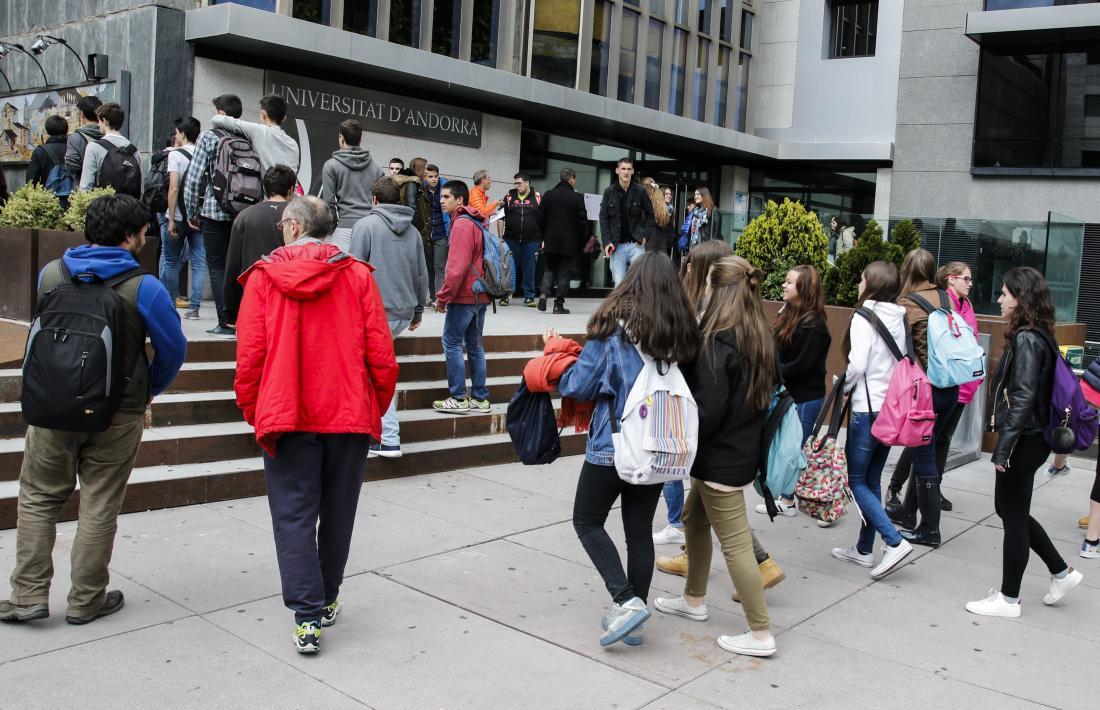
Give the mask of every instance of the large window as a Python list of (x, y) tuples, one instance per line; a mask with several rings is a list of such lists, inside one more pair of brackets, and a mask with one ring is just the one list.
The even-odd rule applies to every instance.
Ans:
[(617, 95), (618, 99), (633, 104), (635, 94), (637, 51), (639, 24), (639, 13), (624, 9), (622, 15), (620, 42), (618, 89)]
[(581, 2), (535, 2), (534, 23), (532, 38), (531, 77), (574, 88), (576, 81), (580, 12)]
[(698, 31), (709, 35), (711, 31), (711, 24), (712, 4), (714, 0), (698, 0)]
[(873, 56), (875, 52), (878, 14), (878, 0), (871, 1), (849, 0), (830, 0), (830, 38), (829, 56), (833, 58)]
[(365, 0), (361, 2), (344, 3), (343, 29), (349, 31), (375, 37), (377, 18), (377, 0)]
[(983, 50), (981, 58), (973, 156), (974, 168), (1065, 170), (1092, 169), (1094, 151), (1100, 150), (1100, 122), (1093, 112), (1100, 110), (1100, 65), (1089, 65), (1085, 52), (1065, 53), (1056, 52), (1001, 55)]
[(611, 0), (597, 0), (593, 10), (592, 46), (589, 85), (589, 92), (606, 97), (609, 65), (610, 41), (612, 6)]
[(330, 13), (329, 0), (293, 0), (292, 5), (292, 17), (322, 24), (329, 24)]
[(432, 35), (431, 52), (458, 58), (459, 52), (459, 29), (461, 25), (461, 0), (434, 0), (434, 6), (432, 24)]
[(719, 36), (722, 41), (728, 42), (732, 41), (732, 20), (734, 12), (730, 6), (738, 0), (720, 0)]
[(686, 70), (688, 58), (688, 32), (677, 28), (674, 32), (673, 45), (673, 52), (671, 72), (669, 112), (679, 115), (683, 115), (686, 83)]
[(697, 47), (697, 58), (694, 77), (694, 98), (691, 118), (700, 121), (705, 120), (708, 67), (710, 48), (710, 41), (700, 38)]
[(740, 131), (745, 131), (747, 123), (747, 99), (751, 56), (745, 53), (740, 53), (738, 62), (737, 73), (737, 82), (735, 98), (736, 102), (736, 114), (735, 118), (734, 129)]
[(487, 66), (496, 66), (497, 53), (498, 30), (500, 15), (500, 0), (473, 0), (473, 19), (471, 41), (471, 62)]
[(740, 39), (740, 48), (751, 51), (752, 47), (752, 38), (754, 14), (747, 10), (742, 10), (741, 16)]
[(421, 0), (391, 0), (390, 4), (389, 27), (389, 41), (407, 46), (420, 47)]
[(662, 62), (662, 52), (665, 24), (655, 19), (650, 19), (646, 51), (645, 88), (645, 95), (644, 100), (646, 108), (660, 109), (660, 98)]
[(725, 126), (727, 119), (727, 107), (728, 101), (731, 57), (732, 51), (730, 47), (721, 44), (718, 53), (718, 64), (716, 73), (715, 92), (715, 106), (714, 123), (719, 126)]

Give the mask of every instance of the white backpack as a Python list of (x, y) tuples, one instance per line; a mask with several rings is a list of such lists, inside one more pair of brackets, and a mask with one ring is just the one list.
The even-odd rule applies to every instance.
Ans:
[(630, 391), (625, 404), (621, 422), (616, 422), (612, 413), (614, 464), (620, 478), (630, 484), (641, 485), (688, 480), (698, 447), (698, 407), (683, 376), (675, 363), (657, 362), (634, 346), (643, 362), (643, 367)]

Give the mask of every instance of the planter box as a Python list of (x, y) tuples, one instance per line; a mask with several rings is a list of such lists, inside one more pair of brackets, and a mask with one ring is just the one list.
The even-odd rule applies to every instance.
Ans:
[[(4, 279), (0, 280), (0, 317), (29, 322), (32, 318), (37, 300), (37, 278), (42, 268), (51, 261), (61, 257), (66, 249), (86, 244), (83, 233), (52, 230), (14, 229), (0, 229), (0, 248), (5, 258)], [(154, 275), (158, 274), (159, 238), (155, 236), (147, 236), (145, 246), (137, 259), (147, 272)]]

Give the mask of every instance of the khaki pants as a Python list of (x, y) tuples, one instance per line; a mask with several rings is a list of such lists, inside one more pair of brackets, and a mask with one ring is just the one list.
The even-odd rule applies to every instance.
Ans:
[(752, 532), (747, 519), (743, 491), (721, 492), (700, 481), (694, 481), (687, 498), (682, 516), (688, 556), (690, 562), (685, 593), (697, 597), (706, 597), (712, 552), (710, 533), (712, 527), (719, 541), (735, 588), (739, 596), (751, 631), (762, 631), (770, 628), (770, 621), (765, 600), (762, 578), (755, 558)]
[(126, 487), (140, 444), (144, 422), (144, 414), (118, 413), (106, 431), (90, 434), (28, 427), (20, 478), (16, 564), (11, 576), (12, 602), (16, 604), (48, 603), (53, 569), (52, 554), (56, 536), (56, 522), (62, 508), (73, 492), (79, 476), (80, 494), (78, 526), (71, 553), (71, 589), (68, 599), (67, 616), (88, 616), (102, 607), (109, 578), (108, 568)]

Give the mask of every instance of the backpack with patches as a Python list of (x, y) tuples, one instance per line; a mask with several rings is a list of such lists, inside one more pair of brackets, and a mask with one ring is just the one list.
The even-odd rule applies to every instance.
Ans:
[(100, 165), (96, 183), (96, 187), (112, 187), (117, 194), (125, 194), (140, 199), (142, 195), (142, 174), (136, 146), (132, 143), (121, 147), (106, 138), (96, 140), (97, 144), (105, 149), (106, 153)]
[[(848, 483), (848, 471), (846, 453), (837, 441), (842, 420), (848, 408), (848, 402), (843, 395), (845, 380), (843, 375), (838, 378), (823, 404), (813, 429), (813, 434), (806, 440), (803, 450), (808, 464), (799, 477), (794, 493), (800, 511), (809, 517), (825, 523), (833, 523), (846, 513), (848, 502), (853, 499)], [(829, 416), (829, 426), (824, 436), (818, 436), (827, 416)]]

